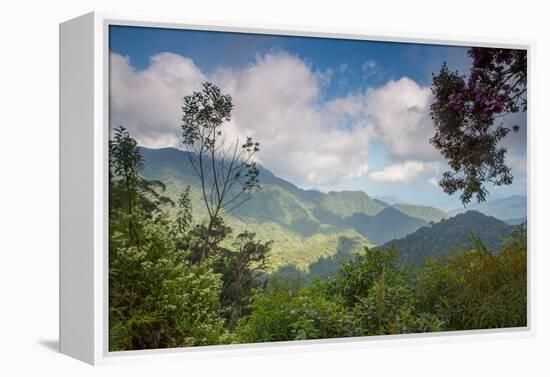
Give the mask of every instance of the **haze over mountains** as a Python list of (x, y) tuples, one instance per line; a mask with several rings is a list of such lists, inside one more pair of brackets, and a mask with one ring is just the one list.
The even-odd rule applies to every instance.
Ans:
[[(324, 193), (316, 190), (304, 190), (289, 182), (274, 175), (267, 169), (260, 167), (260, 177), (261, 190), (253, 194), (252, 199), (225, 216), (226, 221), (233, 229), (235, 233), (248, 230), (256, 233), (259, 239), (275, 241), (272, 252), (271, 265), (272, 271), (284, 265), (291, 265), (304, 270), (322, 258), (329, 258), (339, 252), (347, 255), (363, 246), (383, 245), (389, 241), (402, 238), (413, 233), (421, 228), (448, 218), (449, 214), (434, 207), (400, 203), (398, 200), (390, 204), (380, 198), (376, 199), (361, 191), (345, 191)], [(163, 181), (167, 187), (166, 194), (174, 199), (188, 184), (192, 187), (191, 194), (195, 221), (202, 221), (206, 215), (199, 190), (200, 182), (194, 173), (190, 163), (188, 153), (174, 148), (151, 149), (140, 148), (145, 164), (142, 174), (145, 178)], [(514, 216), (520, 212), (504, 211), (505, 204), (501, 202), (497, 213)], [(485, 221), (479, 216), (468, 215), (464, 219), (471, 218), (481, 224)], [(499, 228), (498, 234), (505, 233), (504, 228)], [(409, 249), (403, 245), (404, 250), (411, 254)], [(487, 223), (494, 225), (492, 220)]]
[(400, 239), (390, 241), (382, 245), (383, 249), (394, 245), (399, 251), (401, 260), (406, 263), (420, 263), (423, 257), (434, 257), (447, 255), (455, 248), (459, 247), (464, 248), (471, 246), (473, 237), (478, 237), (489, 251), (498, 251), (506, 237), (516, 228), (494, 217), (487, 216), (477, 211), (470, 210), (429, 226), (420, 228), (414, 232)]
[(527, 197), (520, 195), (507, 196), (508, 197), (491, 200), (481, 203), (473, 203), (463, 208), (456, 209), (448, 212), (451, 215), (455, 215), (459, 213), (463, 213), (469, 210), (476, 210), (486, 215), (495, 217), (511, 224), (516, 224), (521, 223), (527, 218)]
[(382, 201), (390, 205), (402, 203), (404, 203), (404, 201), (403, 201), (397, 197), (392, 195), (388, 195), (390, 196), (374, 196), (374, 198)]

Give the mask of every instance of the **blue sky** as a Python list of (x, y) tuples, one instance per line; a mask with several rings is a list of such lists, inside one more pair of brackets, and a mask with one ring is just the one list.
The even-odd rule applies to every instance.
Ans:
[[(151, 147), (178, 146), (179, 102), (183, 96), (199, 88), (202, 81), (212, 81), (234, 96), (236, 108), (228, 133), (229, 137), (255, 136), (263, 144), (260, 162), (276, 174), (304, 188), (317, 188), (323, 190), (362, 190), (372, 196), (395, 196), (407, 202), (435, 205), (447, 209), (459, 207), (459, 199), (446, 196), (434, 183), (445, 169), (445, 163), (427, 141), (432, 132), (429, 114), (431, 74), (438, 71), (444, 61), (453, 69), (466, 73), (471, 65), (465, 47), (297, 37), (118, 26), (110, 28), (111, 67), (111, 125), (123, 124), (133, 133), (140, 143)], [(525, 193), (525, 132), (520, 132), (507, 141), (510, 152), (510, 164), (517, 181), (510, 187), (492, 190), (492, 197)], [(524, 116), (516, 121), (525, 125)]]
[[(432, 72), (437, 71), (443, 61), (447, 62), (452, 69), (465, 70), (469, 67), (470, 62), (466, 55), (466, 48), (462, 47), (352, 40), (294, 37), (266, 35), (153, 28), (142, 28), (123, 26), (110, 26), (110, 50), (131, 57), (133, 67), (144, 70), (149, 64), (149, 58), (155, 54), (167, 51), (190, 57), (206, 73), (210, 73), (220, 66), (242, 67), (254, 61), (256, 56), (275, 50), (283, 50), (300, 56), (318, 70), (337, 69), (344, 63), (350, 70), (346, 76), (350, 79), (343, 88), (335, 81), (327, 90), (327, 98), (363, 86), (380, 84), (392, 78), (409, 77), (422, 84), (430, 84)], [(362, 67), (367, 61), (376, 62), (380, 71), (366, 79), (360, 74)]]

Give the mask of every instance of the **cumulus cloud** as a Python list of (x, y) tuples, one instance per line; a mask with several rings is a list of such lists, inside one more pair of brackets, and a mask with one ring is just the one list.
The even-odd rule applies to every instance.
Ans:
[(155, 147), (178, 146), (178, 141), (176, 136), (181, 115), (181, 99), (184, 95), (200, 88), (201, 84), (206, 78), (192, 60), (176, 54), (168, 53), (161, 53), (150, 57), (150, 64), (147, 69), (139, 71), (132, 67), (128, 58), (114, 53), (110, 57), (110, 123), (112, 127), (123, 126), (129, 129), (142, 146)]
[(429, 112), (429, 108), (432, 98), (430, 88), (421, 86), (411, 79), (404, 77), (396, 81), (392, 80), (381, 87), (368, 90), (366, 96), (366, 110), (372, 117), (377, 132), (383, 140), (391, 157), (406, 159), (432, 160), (438, 157), (437, 151), (430, 145), (429, 140), (433, 133), (433, 128)]
[(214, 82), (233, 96), (235, 108), (226, 132), (228, 139), (233, 139), (251, 136), (261, 142), (260, 162), (276, 174), (300, 185), (329, 185), (348, 179), (364, 176), (368, 170), (367, 147), (373, 129), (365, 123), (356, 123), (353, 127), (335, 126), (343, 115), (333, 111), (331, 118), (327, 116), (327, 105), (321, 101), (321, 91), (330, 79), (331, 71), (321, 72), (315, 71), (301, 59), (285, 52), (276, 52), (257, 57), (255, 62), (244, 68), (238, 69), (220, 68), (210, 75), (206, 75), (188, 58), (173, 54), (159, 54), (152, 57), (150, 66), (140, 71), (133, 69), (128, 58), (115, 54), (111, 54), (111, 126), (124, 125), (133, 133), (140, 144), (152, 147), (178, 145), (178, 139), (181, 98), (200, 88), (200, 82), (207, 80)]
[(351, 93), (344, 97), (335, 99), (326, 106), (329, 112), (340, 115), (344, 115), (350, 120), (368, 122), (372, 127), (372, 137), (383, 140), (387, 154), (393, 159), (399, 161), (409, 160), (434, 161), (439, 159), (439, 154), (428, 141), (434, 132), (429, 112), (429, 108), (432, 98), (430, 88), (422, 86), (406, 77), (396, 80), (391, 80), (382, 86), (368, 89), (364, 92), (356, 93)]
[[(135, 69), (127, 57), (112, 52), (110, 59), (110, 122), (112, 127), (122, 125), (129, 129), (141, 145), (152, 147), (181, 146), (179, 141), (182, 97), (200, 89), (202, 81), (211, 81), (233, 97), (235, 108), (225, 133), (228, 140), (242, 140), (248, 135), (261, 142), (259, 162), (276, 174), (301, 186), (318, 186), (338, 184), (348, 179), (369, 176), (375, 180), (387, 182), (409, 182), (421, 173), (432, 170), (439, 155), (428, 142), (433, 131), (429, 114), (431, 91), (406, 77), (389, 81), (385, 85), (353, 93), (325, 102), (323, 92), (332, 77), (332, 71), (316, 71), (300, 57), (281, 51), (258, 55), (253, 63), (238, 69), (222, 67), (207, 75), (187, 57), (171, 53), (161, 53), (151, 56), (149, 66), (141, 70)], [(397, 164), (368, 175), (368, 143), (374, 140), (382, 141), (386, 155)], [(369, 60), (364, 65), (364, 70), (378, 70), (377, 63)], [(350, 69), (342, 64), (339, 71)]]
[(380, 182), (393, 182), (408, 183), (422, 173), (432, 171), (436, 171), (438, 167), (436, 162), (431, 162), (430, 163), (419, 161), (405, 161), (407, 162), (391, 165), (386, 167), (382, 170), (369, 173), (369, 177)]
[(238, 131), (240, 136), (249, 135), (261, 142), (260, 163), (271, 169), (274, 173), (303, 185), (323, 185), (336, 183), (342, 180), (361, 176), (368, 170), (367, 159), (367, 147), (369, 139), (369, 131), (366, 126), (343, 129), (336, 128), (327, 122), (323, 115), (323, 105), (320, 101), (321, 90), (327, 79), (327, 73), (315, 72), (303, 61), (297, 57), (283, 52), (258, 57), (255, 63), (244, 69), (238, 70), (222, 69), (215, 73), (213, 79), (223, 88), (234, 96), (235, 108), (231, 123)]

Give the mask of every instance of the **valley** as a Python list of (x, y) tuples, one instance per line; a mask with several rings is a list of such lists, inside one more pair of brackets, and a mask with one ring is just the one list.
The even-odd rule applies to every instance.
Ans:
[[(398, 202), (391, 204), (372, 197), (361, 191), (345, 191), (324, 193), (316, 190), (304, 190), (260, 167), (261, 189), (254, 193), (249, 201), (228, 214), (224, 214), (224, 220), (233, 230), (234, 234), (246, 231), (254, 232), (259, 240), (274, 240), (267, 271), (274, 272), (286, 266), (291, 266), (303, 272), (322, 276), (336, 270), (337, 260), (348, 257), (364, 247), (389, 246), (394, 243), (403, 255), (402, 260), (417, 262), (424, 256), (446, 255), (455, 246), (469, 246), (470, 231), (477, 235), (491, 248), (497, 248), (503, 236), (514, 228), (499, 220), (473, 210), (462, 216), (459, 210), (449, 213), (434, 207)], [(141, 172), (145, 179), (162, 181), (166, 186), (166, 195), (174, 200), (187, 185), (191, 186), (191, 199), (195, 224), (204, 221), (206, 214), (199, 188), (200, 182), (196, 177), (191, 166), (188, 153), (174, 148), (151, 149), (141, 148), (145, 166)], [(516, 216), (521, 219), (517, 206), (506, 212), (506, 202), (500, 201), (496, 210), (487, 205), (478, 209), (506, 216)], [(423, 240), (430, 240), (430, 247), (426, 248)], [(517, 198), (512, 202), (517, 204)]]

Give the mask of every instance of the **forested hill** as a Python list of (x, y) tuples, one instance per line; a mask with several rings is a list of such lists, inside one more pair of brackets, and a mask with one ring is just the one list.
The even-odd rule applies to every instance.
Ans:
[[(315, 190), (304, 190), (289, 182), (276, 176), (267, 169), (260, 167), (260, 178), (261, 190), (253, 194), (252, 199), (226, 216), (226, 220), (236, 232), (246, 230), (254, 231), (261, 240), (275, 240), (271, 259), (273, 268), (284, 265), (293, 265), (304, 269), (321, 258), (334, 255), (342, 243), (341, 236), (350, 241), (344, 244), (351, 248), (358, 248), (364, 245), (379, 245), (389, 240), (402, 237), (433, 221), (438, 221), (448, 216), (445, 212), (432, 207), (398, 204), (391, 206), (381, 200), (374, 199), (362, 191), (347, 191), (323, 193)], [(206, 216), (199, 189), (200, 181), (195, 176), (187, 153), (174, 148), (151, 149), (142, 147), (140, 151), (144, 160), (144, 167), (141, 173), (146, 179), (163, 181), (167, 187), (167, 195), (175, 199), (188, 183), (192, 188), (191, 195), (195, 221), (200, 221)]]
[(468, 211), (465, 213), (459, 214), (451, 218), (421, 228), (402, 238), (390, 241), (384, 244), (381, 248), (388, 248), (394, 245), (400, 253), (401, 259), (404, 263), (420, 263), (424, 257), (428, 256), (432, 257), (447, 255), (456, 247), (466, 248), (472, 246), (472, 236), (478, 237), (489, 251), (499, 250), (506, 236), (516, 228), (494, 217), (487, 216), (477, 211)]

